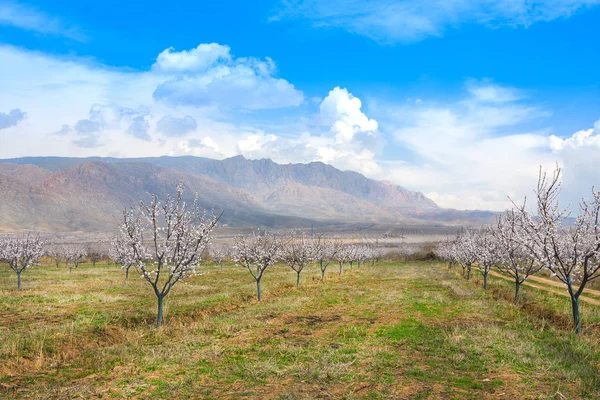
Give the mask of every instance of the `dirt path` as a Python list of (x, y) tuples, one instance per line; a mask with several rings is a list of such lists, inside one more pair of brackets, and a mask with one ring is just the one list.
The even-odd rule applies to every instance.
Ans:
[[(566, 285), (565, 285), (561, 282), (557, 280), (553, 280), (536, 276), (531, 276), (529, 279), (540, 283), (552, 286), (559, 287), (563, 289), (566, 289)], [(585, 293), (589, 295), (600, 296), (600, 290), (590, 289), (586, 287), (585, 289)]]
[[(556, 294), (566, 297), (570, 297), (566, 290), (560, 290), (557, 288), (564, 289), (562, 284), (547, 279), (541, 278), (531, 277), (522, 284), (525, 285), (550, 292)], [(580, 299), (590, 304), (600, 306), (600, 300), (588, 297), (581, 295)], [(490, 275), (510, 281), (514, 282), (514, 279), (510, 276), (505, 275), (498, 273), (494, 271), (490, 271)], [(547, 283), (550, 287), (543, 285)], [(532, 282), (533, 279), (536, 283)], [(599, 292), (594, 290), (593, 292)]]

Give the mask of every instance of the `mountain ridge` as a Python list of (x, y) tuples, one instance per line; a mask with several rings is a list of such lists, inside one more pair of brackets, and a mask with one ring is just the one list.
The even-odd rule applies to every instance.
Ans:
[(219, 160), (191, 156), (173, 157), (120, 158), (98, 157), (82, 158), (50, 157), (30, 157), (0, 160), (0, 191), (9, 194), (10, 204), (0, 203), (0, 230), (11, 231), (22, 229), (32, 229), (66, 231), (111, 231), (122, 208), (133, 206), (140, 200), (147, 200), (151, 194), (173, 193), (179, 181), (187, 188), (187, 197), (192, 198), (194, 193), (198, 194), (201, 207), (225, 212), (223, 221), (232, 226), (260, 226), (276, 228), (281, 227), (362, 223), (395, 225), (403, 223), (419, 224), (426, 220), (428, 224), (436, 223), (451, 224), (454, 217), (443, 219), (444, 210), (421, 193), (409, 190), (397, 185), (370, 179), (356, 172), (339, 170), (327, 164), (316, 162), (305, 164), (278, 164), (269, 159), (249, 160), (240, 156)]
[[(436, 204), (421, 193), (408, 190), (400, 186), (387, 181), (379, 181), (370, 179), (355, 171), (344, 171), (321, 162), (278, 164), (268, 158), (250, 160), (240, 155), (221, 160), (192, 156), (171, 156), (128, 158), (98, 157), (77, 158), (71, 157), (26, 157), (0, 160), (0, 163), (23, 164), (32, 164), (51, 171), (67, 168), (74, 165), (92, 161), (97, 161), (111, 163), (141, 162), (166, 167), (172, 167), (189, 173), (206, 175), (234, 186), (242, 188), (255, 187), (255, 183), (248, 180), (248, 175), (242, 178), (233, 176), (235, 171), (245, 167), (246, 171), (253, 172), (256, 177), (269, 171), (271, 180), (281, 181), (288, 177), (310, 186), (329, 187), (335, 183), (334, 189), (355, 195), (357, 193), (350, 193), (340, 182), (330, 179), (334, 175), (338, 176), (343, 175), (345, 184), (352, 180), (356, 184), (361, 185), (360, 189), (364, 192), (367, 188), (366, 182), (376, 183), (381, 188), (393, 187), (406, 195), (414, 195), (415, 200), (424, 202), (427, 207), (438, 208)], [(319, 173), (312, 175), (307, 173), (310, 169)]]

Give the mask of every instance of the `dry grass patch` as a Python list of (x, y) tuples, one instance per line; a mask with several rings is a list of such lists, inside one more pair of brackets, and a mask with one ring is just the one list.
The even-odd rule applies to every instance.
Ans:
[[(594, 398), (600, 359), (598, 339), (589, 331), (578, 339), (563, 328), (561, 320), (569, 315), (560, 300), (543, 298), (527, 292), (524, 306), (515, 307), (503, 298), (510, 286), (492, 281), (493, 292), (485, 293), (478, 287), (479, 281), (468, 282), (436, 263), (379, 264), (345, 272), (341, 277), (331, 271), (324, 283), (320, 283), (318, 268), (306, 269), (300, 289), (295, 289), (293, 271), (278, 265), (264, 275), (264, 300), (257, 303), (254, 283), (247, 272), (229, 265), (222, 270), (209, 267), (204, 275), (176, 288), (165, 301), (165, 326), (158, 331), (153, 327), (156, 305), (149, 288), (132, 274), (126, 284), (121, 270), (112, 266), (82, 266), (70, 273), (46, 267), (31, 271), (22, 294), (12, 290), (8, 273), (0, 271), (0, 304), (5, 323), (0, 331), (0, 397), (21, 398), (66, 398), (75, 396), (107, 398), (183, 398), (338, 399), (552, 398), (558, 390), (569, 398)], [(584, 316), (598, 312), (586, 306)], [(579, 368), (575, 358), (585, 354)]]

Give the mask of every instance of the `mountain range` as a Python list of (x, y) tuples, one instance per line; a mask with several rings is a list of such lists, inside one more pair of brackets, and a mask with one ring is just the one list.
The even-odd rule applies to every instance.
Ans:
[(174, 193), (176, 185), (181, 182), (189, 199), (197, 197), (201, 206), (219, 213), (224, 210), (222, 222), (232, 226), (257, 226), (280, 228), (361, 224), (397, 225), (450, 224), (467, 223), (491, 217), (489, 212), (466, 212), (443, 209), (421, 193), (408, 190), (392, 183), (373, 180), (353, 171), (342, 171), (321, 162), (302, 164), (278, 164), (268, 159), (248, 160), (241, 156), (220, 160), (188, 156), (166, 157), (150, 158), (102, 158), (30, 157), (0, 160), (0, 191), (3, 195), (0, 205), (0, 231), (36, 230), (46, 232), (94, 232), (114, 230), (121, 211), (125, 207), (135, 206), (140, 200), (147, 201), (151, 194)]

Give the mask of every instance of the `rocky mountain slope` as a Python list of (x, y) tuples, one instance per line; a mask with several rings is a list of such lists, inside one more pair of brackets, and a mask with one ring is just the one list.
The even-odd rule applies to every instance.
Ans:
[(28, 229), (47, 231), (104, 231), (114, 229), (121, 210), (142, 200), (148, 200), (151, 193), (163, 194), (173, 193), (178, 182), (182, 182), (186, 188), (186, 196), (191, 200), (196, 192), (201, 205), (216, 212), (225, 211), (223, 222), (236, 226), (287, 227), (347, 223), (371, 223), (376, 224), (419, 223), (415, 218), (443, 214), (443, 210), (421, 193), (410, 191), (399, 186), (369, 179), (355, 172), (343, 171), (322, 163), (280, 165), (268, 159), (250, 160), (238, 156), (221, 161), (196, 157), (166, 157), (133, 159), (36, 157), (0, 160), (0, 190), (4, 195), (0, 208), (0, 230), (9, 231)]

